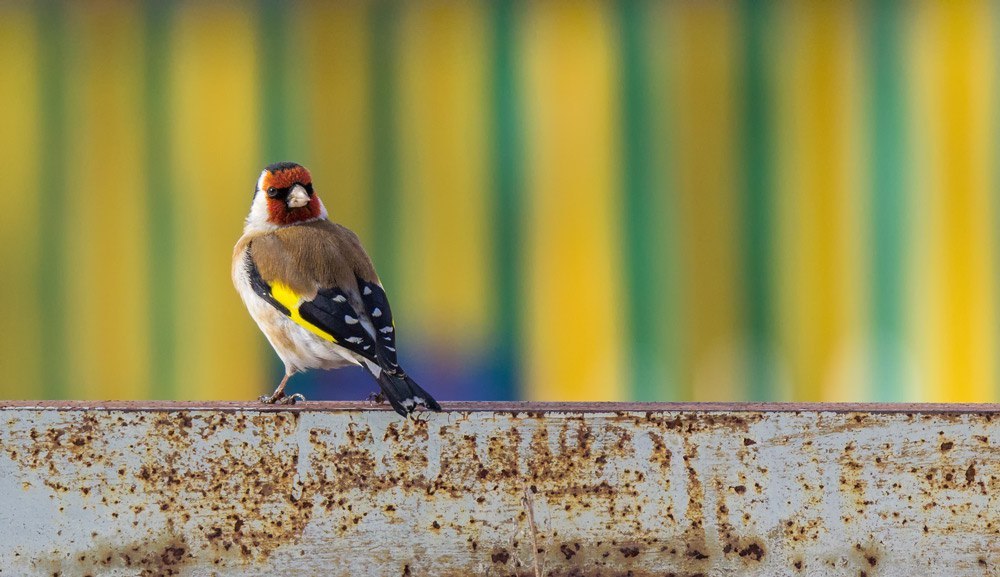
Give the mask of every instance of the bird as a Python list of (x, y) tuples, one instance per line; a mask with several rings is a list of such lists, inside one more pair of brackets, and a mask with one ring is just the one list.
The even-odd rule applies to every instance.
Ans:
[(388, 299), (372, 261), (355, 232), (329, 219), (326, 207), (314, 191), (311, 173), (303, 166), (293, 162), (279, 162), (266, 166), (257, 179), (250, 210), (233, 252), (232, 280), (246, 308), (284, 364), (285, 375), (272, 394), (259, 397), (262, 403), (292, 404), (305, 398), (300, 394), (285, 395), (285, 388), (292, 375), (312, 369), (332, 369), (358, 364), (373, 376), (380, 388), (382, 396), (400, 416), (408, 417), (419, 407), (440, 412), (440, 404), (411, 378), (399, 364), (396, 349), (396, 331)]

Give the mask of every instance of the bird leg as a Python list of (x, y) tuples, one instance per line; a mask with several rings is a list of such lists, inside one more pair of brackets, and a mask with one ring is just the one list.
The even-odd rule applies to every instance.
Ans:
[(366, 399), (369, 403), (377, 405), (386, 404), (387, 400), (381, 391), (377, 391), (369, 394)]
[(284, 390), (291, 374), (286, 374), (271, 396), (265, 395), (259, 397), (259, 401), (266, 404), (294, 404), (298, 400), (305, 401), (305, 397), (302, 395), (297, 393), (290, 396), (285, 396)]

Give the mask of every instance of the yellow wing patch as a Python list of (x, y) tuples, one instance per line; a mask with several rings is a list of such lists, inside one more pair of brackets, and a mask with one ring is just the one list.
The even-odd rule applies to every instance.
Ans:
[(290, 318), (297, 324), (324, 339), (328, 341), (336, 343), (337, 341), (334, 337), (313, 324), (302, 318), (299, 310), (299, 306), (301, 302), (301, 297), (288, 286), (280, 282), (276, 281), (271, 284), (271, 294), (275, 300), (288, 309)]

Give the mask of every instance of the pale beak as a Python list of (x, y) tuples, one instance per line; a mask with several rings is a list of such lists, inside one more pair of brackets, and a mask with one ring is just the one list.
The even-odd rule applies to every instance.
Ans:
[(297, 208), (305, 206), (309, 203), (310, 198), (306, 190), (301, 185), (295, 184), (287, 198), (286, 203), (289, 208)]

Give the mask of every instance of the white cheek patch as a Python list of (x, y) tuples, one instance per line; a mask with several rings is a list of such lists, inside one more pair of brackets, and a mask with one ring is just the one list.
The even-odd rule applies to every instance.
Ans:
[(267, 196), (258, 190), (255, 195), (251, 208), (246, 220), (244, 232), (269, 232), (277, 229), (278, 227), (269, 221), (269, 213), (267, 203)]

